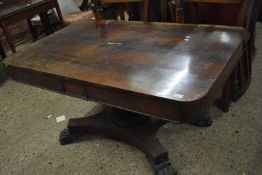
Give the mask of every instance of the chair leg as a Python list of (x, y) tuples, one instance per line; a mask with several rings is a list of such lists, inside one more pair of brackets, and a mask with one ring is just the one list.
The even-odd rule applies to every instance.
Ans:
[(243, 54), (243, 55), (239, 62), (236, 79), (235, 78), (235, 82), (232, 94), (232, 101), (236, 102), (237, 101), (241, 98), (248, 88), (251, 82), (252, 76), (252, 62), (249, 54), (247, 49)]
[(40, 13), (39, 15), (44, 28), (44, 30), (47, 36), (48, 35), (49, 35), (53, 33), (52, 27), (50, 21), (49, 17), (47, 13), (48, 12), (43, 12), (45, 13)]
[(161, 20), (162, 22), (166, 22), (167, 20), (167, 16), (168, 4), (168, 0), (162, 0), (161, 3), (160, 7), (161, 5)]
[(87, 10), (89, 5), (88, 6), (88, 1), (90, 0), (83, 0), (82, 3), (79, 8), (80, 8), (81, 11), (83, 11)]
[(63, 28), (64, 27), (66, 26), (63, 18), (61, 10), (59, 6), (58, 1), (56, 5), (56, 10), (61, 24)]
[(32, 37), (34, 42), (38, 40), (38, 32), (35, 26), (32, 25), (31, 19), (27, 19), (27, 21)]

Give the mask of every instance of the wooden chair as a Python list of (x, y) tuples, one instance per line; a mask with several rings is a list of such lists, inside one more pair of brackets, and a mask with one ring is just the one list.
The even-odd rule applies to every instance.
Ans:
[[(256, 54), (255, 43), (256, 21), (258, 14), (262, 1), (260, 0), (176, 0), (176, 22), (199, 23), (218, 24), (244, 27), (250, 34), (250, 38), (244, 45), (243, 50), (243, 54), (235, 71), (234, 76), (233, 83), (227, 83), (224, 90), (222, 97), (223, 110), (227, 112), (231, 99), (236, 102), (243, 95), (249, 86), (252, 76), (252, 61)], [(184, 9), (187, 8), (187, 11)]]
[(239, 64), (237, 70), (235, 82), (232, 95), (232, 99), (233, 101), (237, 101), (245, 92), (248, 88), (252, 78), (252, 62), (256, 55), (255, 41), (256, 29), (256, 23), (260, 6), (261, 6), (262, 2), (261, 0), (244, 0), (244, 1), (241, 7), (240, 12), (238, 16), (237, 26), (240, 26), (245, 28), (250, 34), (250, 38), (246, 43), (246, 49), (242, 57), (239, 62)]
[[(138, 20), (148, 21), (149, 17), (149, 0), (93, 0), (92, 3), (92, 9), (96, 19), (98, 20), (105, 19), (132, 20)], [(137, 9), (139, 8), (134, 8), (135, 3), (143, 3), (143, 9), (141, 13)]]

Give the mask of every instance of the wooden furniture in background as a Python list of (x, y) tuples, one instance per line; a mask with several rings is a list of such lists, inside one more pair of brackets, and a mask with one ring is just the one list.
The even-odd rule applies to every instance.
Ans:
[(236, 73), (235, 84), (234, 82), (231, 95), (232, 100), (236, 101), (242, 96), (249, 86), (252, 76), (252, 61), (256, 55), (255, 46), (256, 21), (258, 14), (259, 8), (261, 4), (261, 0), (176, 0), (176, 18), (177, 22), (193, 23), (197, 23), (218, 24), (223, 25), (238, 26), (243, 27), (250, 32), (250, 39), (248, 40), (243, 48), (244, 52), (237, 68)]
[(63, 20), (59, 6), (57, 0), (5, 0), (7, 1), (3, 1), (3, 3), (0, 8), (0, 27), (1, 27), (3, 31), (7, 41), (13, 53), (17, 52), (16, 51), (14, 44), (13, 44), (11, 35), (8, 29), (8, 25), (15, 23), (22, 20), (27, 20), (33, 17), (38, 14), (41, 16), (41, 20), (45, 27), (44, 28), (46, 33), (48, 34), (52, 33), (49, 21), (47, 14), (47, 10), (55, 8), (57, 10), (58, 14), (59, 17), (62, 24), (64, 23)]
[(199, 126), (210, 126), (212, 121), (207, 112), (212, 105), (234, 70), (242, 54), (243, 45), (248, 33), (243, 28), (233, 27), (223, 27), (199, 25), (185, 25), (170, 23), (120, 22), (102, 20), (98, 22), (86, 22), (68, 26), (50, 37), (40, 41), (16, 55), (12, 55), (4, 61), (11, 76), (14, 80), (103, 104), (108, 108), (108, 110), (83, 119), (70, 119), (67, 130), (63, 131), (60, 138), (61, 145), (69, 143), (82, 134), (101, 134), (122, 140), (135, 146), (143, 151), (154, 169), (156, 175), (172, 175), (176, 174), (169, 161), (167, 150), (163, 148), (156, 137), (157, 129), (168, 121), (192, 123)]
[[(117, 19), (121, 20), (122, 19), (127, 20), (132, 19), (130, 20), (137, 19), (145, 21), (148, 21), (149, 17), (149, 0), (93, 0), (91, 6), (96, 19), (98, 20), (105, 19)], [(143, 8), (142, 12), (139, 12), (138, 8), (133, 8), (134, 3), (141, 3), (143, 4)], [(125, 19), (127, 14), (129, 17), (129, 19)]]
[[(87, 1), (83, 1), (81, 6), (79, 7), (77, 6), (75, 1), (73, 0), (58, 0), (58, 2), (65, 25), (69, 25), (83, 20), (89, 20), (93, 18), (94, 16), (91, 10), (87, 11), (81, 11), (80, 8), (84, 10), (87, 10), (88, 6)], [(29, 21), (31, 28), (31, 32), (35, 41), (38, 40), (38, 36), (39, 36), (37, 29), (37, 27), (41, 27), (42, 25), (40, 16), (36, 16)], [(57, 16), (58, 16), (56, 12), (52, 11), (53, 12), (48, 15), (48, 17), (52, 27), (50, 28), (56, 28), (59, 23), (60, 26), (60, 24), (59, 20)]]
[(262, 22), (262, 4), (259, 11), (258, 21), (261, 22)]
[[(93, 17), (92, 13), (91, 11), (87, 11), (88, 6), (87, 2), (83, 1), (81, 6), (79, 8), (77, 5), (75, 1), (73, 0), (58, 0), (58, 3), (60, 7), (61, 12), (63, 17), (64, 23), (68, 25), (72, 23), (77, 22), (81, 20), (89, 19)], [(52, 22), (55, 21), (55, 22), (58, 21), (57, 16), (58, 16), (57, 13), (53, 13), (49, 15), (49, 17)], [(35, 17), (36, 18), (31, 19), (33, 25), (41, 25), (39, 16)], [(84, 10), (86, 11), (81, 11), (81, 7)]]
[(160, 9), (161, 15), (161, 20), (162, 22), (167, 21), (168, 17), (168, 0), (161, 0), (160, 5), (161, 11)]
[(233, 25), (235, 25), (237, 21), (237, 18), (241, 4), (242, 0), (175, 0), (176, 8), (176, 22), (183, 23), (194, 23), (198, 24), (203, 23), (210, 24)]

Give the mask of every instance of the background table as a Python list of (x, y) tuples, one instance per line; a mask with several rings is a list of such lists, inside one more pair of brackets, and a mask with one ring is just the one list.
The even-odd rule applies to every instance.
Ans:
[[(67, 130), (62, 133), (60, 140), (62, 144), (68, 143), (83, 133), (91, 133), (102, 134), (123, 140), (137, 147), (143, 151), (157, 174), (163, 173), (170, 175), (175, 173), (170, 164), (167, 151), (163, 148), (156, 138), (156, 131), (167, 121), (185, 122), (193, 123), (208, 115), (208, 110), (220, 93), (236, 66), (242, 54), (242, 45), (248, 35), (242, 28), (234, 27), (199, 25), (185, 25), (161, 23), (102, 21), (98, 23), (87, 22), (70, 26), (26, 49), (12, 56), (4, 61), (13, 79), (19, 81), (80, 98), (97, 102), (105, 105), (111, 109), (90, 117), (81, 119), (70, 119)], [(131, 120), (131, 123), (124, 123)]]
[(51, 33), (51, 29), (48, 17), (46, 13), (49, 10), (55, 8), (62, 24), (64, 23), (63, 20), (59, 6), (57, 0), (7, 0), (2, 2), (4, 3), (0, 5), (0, 26), (3, 30), (5, 36), (13, 53), (16, 52), (15, 46), (12, 42), (12, 38), (8, 29), (8, 25), (12, 24), (18, 21), (23, 20), (29, 19), (39, 14), (41, 18), (41, 20), (44, 26), (46, 34), (50, 34)]

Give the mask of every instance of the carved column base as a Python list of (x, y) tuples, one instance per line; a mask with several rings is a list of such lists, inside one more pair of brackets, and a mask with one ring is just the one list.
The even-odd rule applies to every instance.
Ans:
[(60, 142), (62, 145), (72, 143), (79, 137), (85, 134), (91, 134), (102, 135), (106, 136), (123, 141), (129, 144), (134, 146), (143, 152), (151, 165), (154, 171), (155, 175), (177, 175), (176, 171), (171, 165), (169, 161), (168, 152), (160, 143), (156, 137), (156, 134), (159, 128), (166, 123), (166, 121), (155, 119), (145, 116), (133, 113), (115, 109), (105, 110), (102, 112), (89, 117), (84, 118), (70, 119), (68, 125), (68, 129), (61, 132), (60, 138)]

